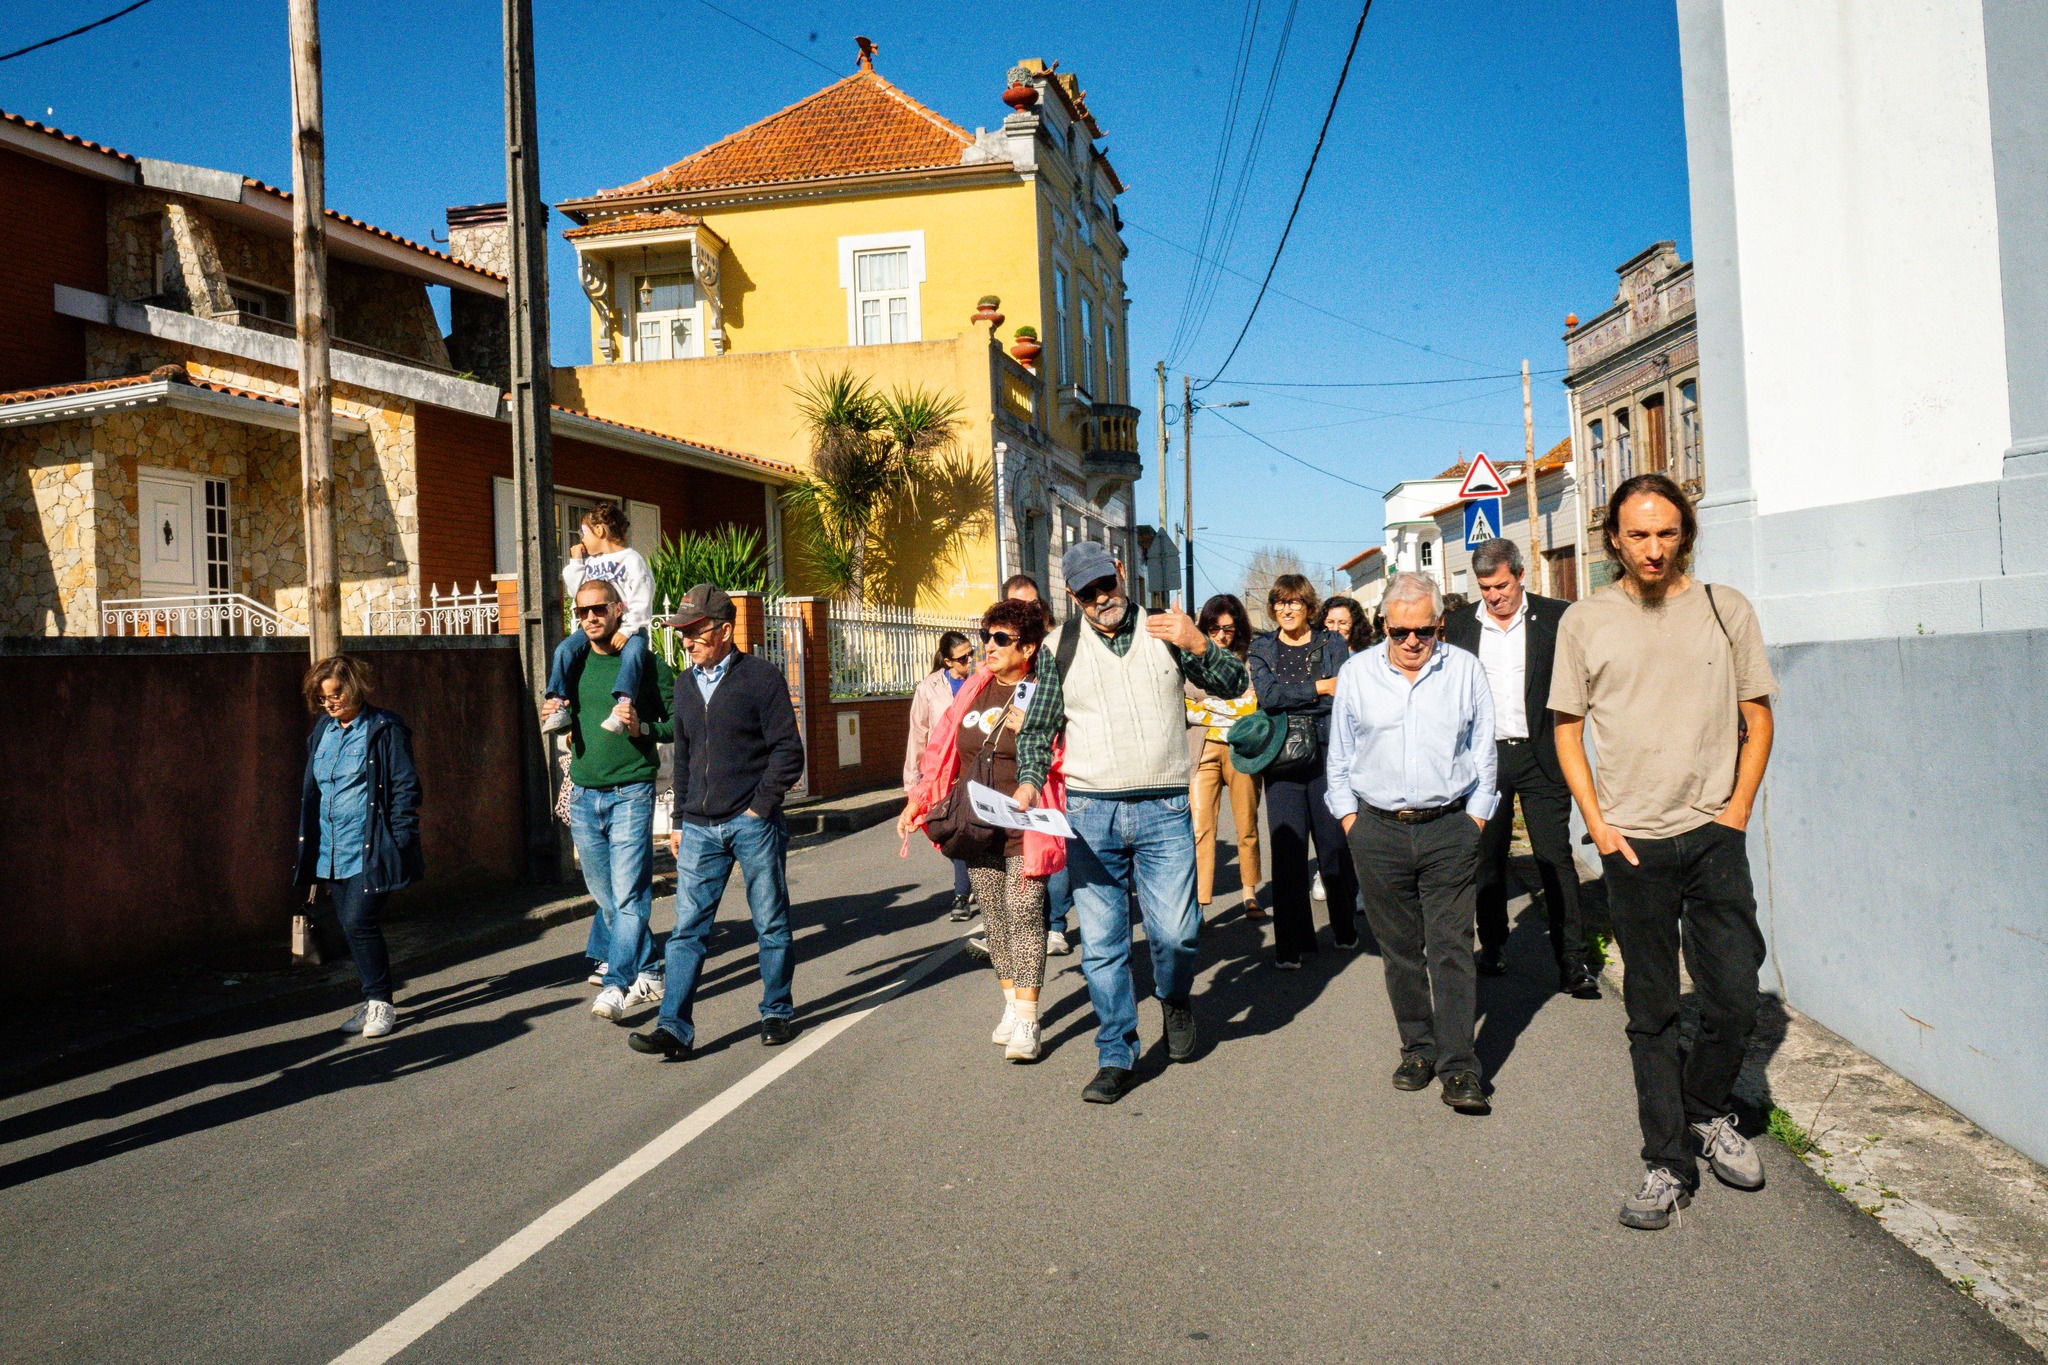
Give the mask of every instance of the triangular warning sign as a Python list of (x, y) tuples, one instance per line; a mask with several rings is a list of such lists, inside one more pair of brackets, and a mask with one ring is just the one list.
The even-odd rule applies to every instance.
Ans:
[(1507, 490), (1507, 485), (1484, 451), (1475, 454), (1458, 495), (1459, 499), (1492, 498), (1502, 496)]

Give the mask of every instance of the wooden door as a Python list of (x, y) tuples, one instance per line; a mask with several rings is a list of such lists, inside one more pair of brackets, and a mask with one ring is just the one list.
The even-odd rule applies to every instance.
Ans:
[(1669, 464), (1666, 427), (1666, 406), (1661, 394), (1644, 400), (1644, 415), (1643, 468), (1645, 472), (1665, 472)]

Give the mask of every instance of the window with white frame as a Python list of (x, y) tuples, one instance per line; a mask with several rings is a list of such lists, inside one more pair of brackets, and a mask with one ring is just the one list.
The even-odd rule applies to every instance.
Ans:
[(1603, 507), (1608, 497), (1609, 482), (1605, 438), (1605, 422), (1600, 419), (1593, 419), (1588, 424), (1588, 435), (1589, 443), (1588, 460), (1593, 482), (1593, 501)]
[(1434, 559), (1434, 547), (1432, 542), (1427, 539), (1420, 541), (1418, 549), (1418, 563), (1420, 568), (1429, 569), (1433, 567)]
[(1092, 300), (1084, 294), (1080, 300), (1080, 383), (1091, 395), (1102, 396), (1096, 373), (1095, 317)]
[(1613, 443), (1617, 485), (1634, 475), (1630, 408), (1620, 408), (1612, 412), (1613, 430)]
[(841, 284), (847, 295), (849, 345), (894, 344), (921, 340), (920, 287), (925, 275), (924, 236), (922, 231), (839, 238)]
[(1067, 274), (1063, 269), (1055, 268), (1054, 276), (1056, 347), (1059, 381), (1063, 385), (1074, 382), (1068, 313), (1069, 284)]
[(1103, 325), (1102, 355), (1105, 372), (1103, 387), (1103, 397), (1109, 401), (1122, 401), (1120, 395), (1120, 384), (1123, 372), (1118, 362), (1116, 342), (1116, 324), (1106, 320)]
[(643, 361), (689, 358), (699, 355), (696, 332), (697, 322), (695, 287), (688, 276), (679, 272), (635, 275), (631, 294), (634, 311), (634, 359)]
[(1686, 380), (1679, 384), (1680, 478), (1689, 482), (1703, 478), (1701, 426), (1696, 380)]

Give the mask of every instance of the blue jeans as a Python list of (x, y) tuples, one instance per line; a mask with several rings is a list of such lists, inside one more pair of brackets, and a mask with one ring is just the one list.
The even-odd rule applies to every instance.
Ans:
[[(576, 678), (591, 647), (589, 639), (580, 628), (571, 631), (558, 646), (552, 657), (549, 679), (544, 695), (572, 703), (576, 700)], [(649, 664), (651, 650), (647, 631), (641, 629), (628, 636), (620, 655), (620, 669), (612, 692), (615, 697), (633, 699), (640, 697), (640, 687)]]
[(654, 784), (642, 781), (607, 790), (575, 787), (570, 802), (571, 830), (586, 884), (597, 906), (586, 950), (592, 960), (608, 964), (604, 985), (626, 988), (655, 965), (651, 933)]
[(1064, 866), (1048, 879), (1048, 930), (1065, 934), (1070, 933), (1070, 922), (1074, 901), (1071, 870)]
[(1134, 1065), (1139, 1034), (1134, 984), (1130, 968), (1131, 932), (1126, 886), (1135, 886), (1152, 960), (1155, 996), (1163, 1001), (1185, 1004), (1192, 986), (1201, 920), (1196, 898), (1195, 843), (1188, 795), (1184, 792), (1170, 797), (1116, 799), (1069, 795), (1066, 815), (1075, 834), (1068, 842), (1068, 862), (1082, 939), (1082, 967), (1098, 1022), (1097, 1045), (1101, 1065), (1129, 1069)]
[(787, 829), (781, 815), (767, 821), (746, 813), (717, 825), (680, 824), (677, 866), (676, 925), (666, 945), (667, 987), (657, 1025), (685, 1043), (694, 1043), (693, 1003), (715, 915), (735, 862), (740, 868), (756, 933), (763, 990), (761, 1016), (788, 1019), (793, 1015), (790, 903), (786, 877)]
[(368, 891), (369, 876), (359, 873), (350, 877), (328, 882), (333, 909), (348, 944), (358, 972), (365, 1001), (392, 1002), (392, 986), (387, 946), (378, 920), (389, 896)]

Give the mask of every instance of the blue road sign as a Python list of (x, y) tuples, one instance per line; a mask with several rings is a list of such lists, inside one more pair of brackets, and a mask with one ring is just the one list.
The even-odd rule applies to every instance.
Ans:
[(1465, 548), (1474, 549), (1487, 540), (1498, 538), (1501, 534), (1501, 497), (1468, 500), (1464, 505), (1465, 517)]

